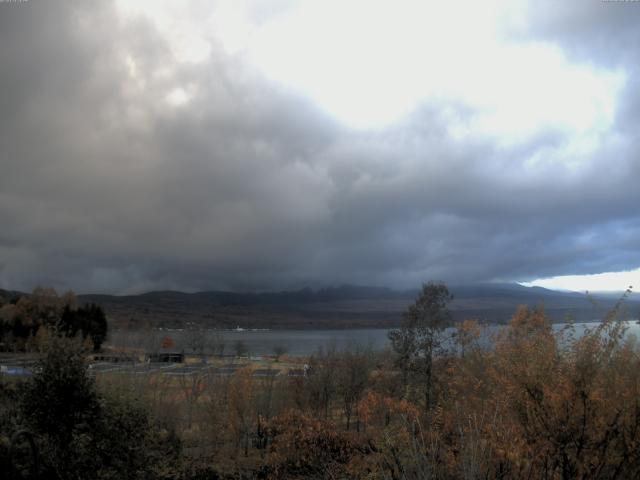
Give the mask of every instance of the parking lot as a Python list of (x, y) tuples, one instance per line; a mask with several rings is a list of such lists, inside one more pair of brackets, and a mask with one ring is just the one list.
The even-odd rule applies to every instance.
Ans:
[[(283, 376), (303, 376), (307, 373), (301, 369), (283, 364), (277, 364), (277, 368), (261, 362), (251, 363), (203, 363), (151, 362), (121, 361), (95, 361), (88, 364), (88, 373), (95, 377), (103, 375), (123, 374), (146, 375), (189, 376), (194, 375), (221, 376), (232, 376), (242, 368), (251, 367), (253, 377), (268, 378)], [(32, 376), (36, 368), (36, 358), (22, 355), (5, 355), (0, 358), (0, 377), (28, 377)]]

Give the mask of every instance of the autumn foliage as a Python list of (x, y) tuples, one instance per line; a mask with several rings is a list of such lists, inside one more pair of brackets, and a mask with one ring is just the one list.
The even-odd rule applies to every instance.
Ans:
[(477, 455), (473, 470), (485, 477), (528, 478), (630, 478), (639, 476), (640, 468), (637, 433), (640, 425), (638, 353), (633, 341), (623, 339), (624, 324), (612, 316), (595, 329), (577, 338), (569, 325), (559, 335), (554, 333), (541, 308), (532, 310), (523, 307), (516, 314), (509, 325), (495, 336), (494, 348), (486, 351), (476, 350), (465, 356), (456, 358), (443, 376), (447, 389), (441, 400), (445, 415), (441, 440), (451, 453), (446, 474), (453, 477), (470, 470), (465, 465), (466, 457), (480, 448), (484, 455)]
[[(572, 325), (554, 329), (542, 308), (519, 307), (507, 326), (490, 328), (468, 319), (449, 329), (423, 327), (422, 320), (429, 321), (430, 310), (426, 308), (409, 318), (408, 329), (395, 339), (400, 351), (378, 352), (355, 346), (344, 351), (328, 348), (300, 361), (307, 365), (298, 376), (256, 377), (251, 363), (245, 360), (232, 376), (186, 376), (173, 381), (162, 375), (132, 376), (131, 391), (145, 401), (152, 417), (168, 431), (175, 431), (190, 456), (166, 478), (373, 479), (409, 480), (428, 479), (615, 479), (640, 478), (640, 350), (617, 308), (593, 329), (584, 331)], [(433, 290), (439, 299), (447, 299), (446, 291), (440, 286)], [(412, 331), (419, 335), (420, 344), (411, 338)], [(110, 388), (101, 376), (102, 388)], [(406, 369), (403, 358), (412, 363)], [(107, 378), (124, 379), (122, 374)]]
[(107, 336), (108, 325), (104, 311), (98, 305), (92, 304), (78, 306), (75, 294), (70, 291), (60, 296), (53, 288), (36, 287), (30, 295), (21, 295), (8, 299), (0, 296), (0, 351), (12, 351), (31, 352), (41, 350), (46, 344), (52, 332), (69, 337), (80, 337), (86, 342), (88, 347), (98, 352)]
[(272, 441), (267, 458), (272, 473), (277, 472), (280, 478), (325, 478), (317, 470), (332, 471), (335, 478), (388, 478), (409, 479), (432, 478), (537, 478), (548, 479), (601, 478), (637, 478), (640, 474), (640, 369), (638, 353), (634, 340), (624, 336), (625, 324), (612, 315), (596, 328), (577, 336), (570, 324), (560, 332), (554, 332), (542, 308), (532, 309), (521, 307), (508, 325), (493, 335), (491, 347), (479, 345), (482, 327), (472, 320), (458, 324), (456, 353), (434, 360), (436, 404), (425, 413), (420, 393), (410, 389), (397, 396), (387, 395), (375, 380), (381, 373), (374, 373), (356, 409), (361, 428), (358, 433), (307, 413), (290, 411), (272, 421), (270, 433)]

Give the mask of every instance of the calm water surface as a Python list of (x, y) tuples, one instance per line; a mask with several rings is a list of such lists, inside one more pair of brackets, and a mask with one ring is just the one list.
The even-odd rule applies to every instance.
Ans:
[[(289, 354), (298, 355), (309, 355), (321, 348), (329, 348), (333, 346), (338, 350), (355, 345), (381, 350), (390, 346), (388, 335), (389, 329), (309, 330), (288, 330), (210, 330), (197, 333), (198, 341), (208, 345), (207, 351), (213, 349), (215, 344), (222, 342), (224, 346), (224, 353), (231, 354), (235, 352), (235, 346), (240, 340), (252, 355), (271, 355), (276, 347), (284, 347)], [(144, 348), (148, 351), (157, 349), (165, 337), (170, 337), (175, 345), (170, 350), (189, 351), (194, 341), (194, 333), (178, 330), (155, 330), (151, 332), (131, 332), (117, 331), (112, 333), (109, 343), (114, 346)], [(588, 328), (592, 329), (598, 326), (600, 322), (574, 323), (575, 336), (579, 337)], [(629, 321), (627, 335), (634, 335), (640, 338), (640, 326), (634, 321)], [(488, 335), (496, 331), (501, 326), (493, 326), (488, 328)], [(554, 324), (554, 329), (559, 332), (566, 324)], [(453, 329), (447, 329), (445, 335), (451, 336)]]

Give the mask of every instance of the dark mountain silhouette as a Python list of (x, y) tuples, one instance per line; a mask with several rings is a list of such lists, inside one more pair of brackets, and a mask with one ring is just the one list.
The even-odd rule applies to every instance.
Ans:
[[(149, 325), (179, 328), (190, 322), (223, 328), (233, 328), (239, 325), (248, 328), (327, 328), (392, 327), (400, 324), (403, 312), (418, 294), (418, 290), (397, 291), (389, 288), (346, 285), (315, 290), (308, 288), (292, 291), (252, 293), (245, 292), (215, 291), (188, 293), (176, 291), (156, 291), (135, 295), (120, 296), (99, 294), (78, 295), (79, 303), (95, 303), (103, 307), (113, 325), (133, 328)], [(556, 291), (538, 287), (527, 287), (517, 284), (491, 284), (451, 285), (454, 299), (450, 306), (455, 320), (474, 318), (484, 322), (506, 323), (519, 305), (542, 306), (553, 321), (562, 322), (571, 319), (575, 321), (589, 321), (603, 318), (623, 294), (603, 293), (588, 294), (575, 292)], [(637, 318), (640, 311), (640, 303), (632, 295), (625, 301), (623, 311), (630, 317)], [(6, 301), (17, 298), (25, 293), (0, 289), (0, 296)]]
[(6, 302), (10, 301), (14, 301), (18, 299), (20, 297), (26, 295), (25, 293), (17, 291), (0, 289), (0, 299)]
[[(219, 291), (188, 293), (173, 291), (156, 291), (137, 295), (119, 296), (91, 294), (78, 296), (80, 302), (93, 302), (101, 305), (115, 324), (134, 326), (147, 325), (179, 327), (188, 322), (203, 323), (210, 326), (230, 328), (240, 325), (247, 328), (329, 328), (388, 327), (398, 325), (406, 308), (418, 294), (417, 290), (398, 291), (381, 287), (344, 285), (314, 290), (309, 288), (293, 291), (250, 293)], [(556, 291), (538, 287), (526, 287), (516, 284), (475, 284), (449, 287), (455, 297), (450, 306), (455, 319), (476, 318), (484, 322), (505, 323), (513, 314), (519, 305), (542, 306), (554, 322), (570, 320), (584, 321), (602, 318), (622, 295), (587, 295), (583, 293)], [(626, 302), (627, 313), (636, 318), (640, 304), (631, 297)]]

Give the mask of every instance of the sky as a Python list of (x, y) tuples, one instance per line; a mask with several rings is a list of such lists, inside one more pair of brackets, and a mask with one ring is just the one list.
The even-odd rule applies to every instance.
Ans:
[(640, 281), (640, 155), (640, 2), (531, 0), (443, 1), (144, 0), (86, 1), (27, 0), (0, 4), (0, 288), (28, 290), (39, 284), (87, 292), (125, 294), (156, 290), (274, 290), (349, 284), (413, 288), (430, 279), (451, 283), (512, 282), (575, 290), (622, 290)]

